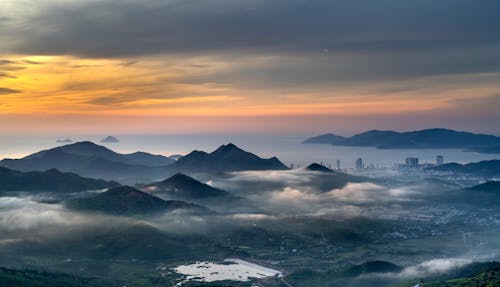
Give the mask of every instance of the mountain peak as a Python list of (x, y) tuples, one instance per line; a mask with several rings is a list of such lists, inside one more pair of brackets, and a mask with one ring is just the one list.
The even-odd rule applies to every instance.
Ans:
[(190, 200), (195, 200), (205, 198), (228, 196), (227, 192), (210, 186), (182, 173), (178, 173), (158, 183), (155, 183), (147, 186), (142, 190), (152, 190), (156, 193), (160, 193), (168, 195), (171, 199)]
[(222, 145), (213, 152), (214, 153), (227, 152), (242, 151), (244, 151), (232, 143), (229, 143), (225, 145)]
[(311, 171), (329, 172), (333, 172), (332, 170), (320, 164), (317, 163), (313, 163), (311, 164), (304, 169)]
[(120, 141), (116, 138), (112, 136), (108, 136), (104, 138), (99, 142), (104, 143), (119, 143)]
[(189, 176), (182, 173), (177, 173), (172, 176), (171, 177), (164, 180), (161, 182), (182, 181), (196, 181), (195, 179)]

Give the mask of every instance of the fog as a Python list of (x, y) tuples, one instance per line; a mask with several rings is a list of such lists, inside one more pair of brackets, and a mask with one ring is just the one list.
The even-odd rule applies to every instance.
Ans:
[[(132, 260), (141, 260), (146, 264), (168, 260), (185, 263), (208, 258), (234, 256), (262, 258), (281, 258), (280, 267), (296, 270), (295, 260), (311, 260), (321, 269), (362, 263), (371, 260), (386, 260), (402, 266), (402, 272), (359, 276), (360, 280), (381, 280), (392, 282), (416, 278), (427, 278), (457, 270), (472, 262), (498, 259), (498, 243), (495, 239), (500, 233), (498, 211), (460, 203), (435, 200), (435, 196), (450, 193), (450, 184), (443, 182), (404, 178), (397, 180), (385, 181), (337, 173), (320, 172), (303, 169), (281, 171), (248, 171), (214, 175), (205, 178), (207, 183), (228, 192), (239, 200), (220, 200), (209, 206), (213, 211), (206, 214), (195, 214), (183, 209), (158, 214), (130, 215), (121, 216), (89, 211), (84, 212), (71, 209), (66, 201), (71, 198), (96, 194), (92, 191), (62, 196), (56, 193), (37, 194), (21, 193), (0, 197), (0, 263), (6, 266), (28, 267), (38, 268), (39, 264), (67, 273), (68, 267), (52, 265), (66, 258), (79, 258), (88, 269), (105, 259), (111, 262), (137, 262)], [(105, 270), (91, 274), (108, 276)], [(32, 257), (40, 263), (33, 263)]]

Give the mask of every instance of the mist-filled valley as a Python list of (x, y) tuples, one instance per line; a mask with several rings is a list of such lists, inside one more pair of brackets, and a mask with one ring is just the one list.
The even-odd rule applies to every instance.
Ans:
[[(500, 185), (490, 173), (474, 174), (434, 170), (443, 166), (341, 169), (332, 169), (320, 163), (290, 168), (274, 157), (265, 159), (231, 144), (225, 144), (213, 151), (195, 151), (175, 159), (143, 153), (121, 154), (103, 146), (88, 142), (80, 142), (47, 150), (16, 160), (0, 161), (0, 258), (0, 280), (26, 280), (24, 287), (39, 281), (44, 286), (343, 286), (414, 286), (418, 284), (446, 284), (447, 280), (471, 276), (493, 276), (498, 273), (500, 245)], [(100, 172), (102, 177), (91, 176)]]

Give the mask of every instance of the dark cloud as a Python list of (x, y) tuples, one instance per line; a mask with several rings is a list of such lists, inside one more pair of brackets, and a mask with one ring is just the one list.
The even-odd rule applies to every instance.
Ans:
[(43, 63), (42, 62), (29, 60), (23, 60), (24, 63), (35, 65), (39, 65)]
[[(22, 25), (10, 21), (0, 29), (0, 38), (9, 52), (30, 54), (69, 55), (104, 58), (127, 58), (169, 54), (182, 54), (186, 56), (212, 56), (243, 65), (184, 80), (191, 83), (222, 82), (252, 88), (293, 86), (366, 80), (380, 80), (454, 74), (496, 72), (500, 71), (500, 59), (497, 55), (500, 48), (500, 2), (495, 0), (382, 0), (378, 1), (366, 0), (245, 0), (241, 1), (219, 0), (198, 1), (186, 0), (160, 1), (109, 1), (33, 2), (33, 13), (22, 17)], [(274, 57), (260, 65), (248, 65), (243, 60), (261, 55)], [(123, 66), (133, 65), (137, 61), (128, 61)]]
[(39, 11), (24, 21), (29, 24), (6, 31), (2, 34), (24, 35), (11, 49), (19, 52), (47, 54), (75, 54), (100, 57), (113, 57), (162, 53), (200, 53), (212, 51), (241, 50), (288, 52), (321, 51), (354, 51), (363, 52), (425, 49), (431, 47), (472, 46), (499, 42), (500, 38), (496, 27), (500, 24), (500, 2), (492, 0), (397, 1), (391, 0), (374, 1), (366, 0), (323, 0), (233, 1), (223, 0), (201, 1), (128, 1), (87, 1), (38, 5)]
[[(221, 70), (216, 70), (211, 73), (198, 74), (186, 77), (185, 82), (194, 84), (212, 82), (235, 85), (249, 89), (266, 88), (303, 87), (308, 85), (329, 84), (346, 84), (352, 86), (353, 82), (370, 81), (399, 80), (433, 76), (484, 73), (494, 73), (500, 71), (500, 58), (491, 56), (500, 50), (500, 45), (495, 47), (471, 50), (466, 48), (441, 49), (421, 51), (408, 51), (368, 54), (344, 53), (328, 55), (320, 54), (311, 55), (306, 57), (298, 57), (291, 55), (277, 56), (266, 58), (256, 64), (252, 64), (252, 58), (243, 59), (240, 65), (233, 65)], [(419, 89), (423, 87), (412, 87)], [(399, 89), (408, 89), (404, 87)]]
[(2, 59), (0, 59), (0, 65), (7, 65), (14, 64), (15, 62), (10, 60)]
[(0, 78), (16, 78), (16, 77), (4, 72), (0, 72)]
[(120, 66), (127, 67), (132, 66), (138, 63), (138, 61), (126, 61), (128, 62), (121, 63)]
[(0, 95), (5, 94), (10, 94), (21, 93), (21, 91), (19, 90), (7, 88), (4, 88), (0, 87)]

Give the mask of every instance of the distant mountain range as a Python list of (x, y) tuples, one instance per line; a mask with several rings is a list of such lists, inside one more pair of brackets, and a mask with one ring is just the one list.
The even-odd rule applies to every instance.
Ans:
[(118, 186), (119, 184), (115, 182), (85, 178), (84, 178), (72, 173), (64, 173), (54, 169), (49, 170), (42, 172), (38, 171), (30, 172), (22, 172), (0, 167), (0, 191), (33, 191), (68, 192), (74, 192), (90, 190), (98, 190)]
[(120, 154), (100, 145), (85, 141), (45, 150), (32, 154), (20, 159), (5, 159), (0, 161), (0, 166), (21, 171), (43, 171), (54, 168), (66, 172), (72, 172), (87, 177), (115, 180), (127, 183), (148, 182), (180, 173), (192, 174), (203, 173), (211, 174), (215, 173), (248, 170), (274, 170), (287, 169), (287, 167), (276, 158), (264, 159), (243, 150), (232, 144), (223, 145), (213, 152), (194, 151), (176, 160), (168, 157), (141, 152), (137, 152), (129, 154)]
[(196, 150), (180, 158), (174, 163), (168, 167), (169, 170), (182, 173), (211, 173), (250, 170), (284, 170), (289, 169), (280, 160), (275, 157), (264, 159), (257, 156), (249, 152), (243, 150), (231, 143), (221, 146), (211, 153)]
[(121, 215), (128, 215), (151, 214), (181, 210), (189, 211), (198, 213), (200, 212), (207, 213), (209, 210), (203, 207), (181, 201), (168, 200), (166, 201), (138, 190), (132, 187), (126, 186), (120, 186), (99, 194), (93, 195), (86, 197), (74, 199), (67, 202), (67, 206), (72, 209)]
[(428, 170), (443, 172), (467, 174), (478, 176), (490, 177), (495, 176), (500, 176), (500, 160), (486, 160), (488, 161), (483, 161), (465, 164), (453, 163), (449, 163), (430, 168)]
[(42, 171), (55, 168), (65, 172), (72, 172), (87, 177), (120, 180), (131, 178), (138, 180), (163, 177), (165, 173), (165, 166), (176, 161), (160, 155), (153, 155), (148, 153), (140, 152), (129, 154), (123, 154), (117, 153), (103, 146), (97, 145), (91, 142), (85, 141), (45, 150), (32, 154), (20, 159), (5, 159), (0, 162), (0, 166), (22, 171)]
[(374, 147), (382, 149), (405, 149), (412, 148), (416, 149), (427, 148), (457, 148), (471, 150), (486, 153), (491, 153), (500, 152), (500, 138), (492, 135), (477, 134), (447, 129), (426, 129), (426, 130), (403, 132), (372, 130), (349, 137), (345, 137), (332, 134), (325, 134), (307, 139), (302, 143), (307, 144), (329, 144), (339, 146), (363, 146)]

